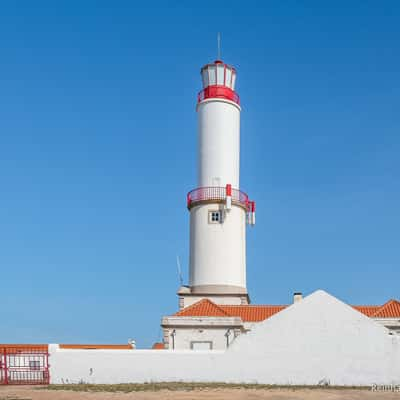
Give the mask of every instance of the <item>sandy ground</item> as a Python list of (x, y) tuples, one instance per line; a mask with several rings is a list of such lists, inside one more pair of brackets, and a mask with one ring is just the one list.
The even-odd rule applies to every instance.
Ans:
[(298, 389), (294, 390), (286, 389), (214, 389), (187, 391), (168, 391), (146, 392), (116, 393), (95, 393), (46, 390), (38, 387), (18, 386), (0, 386), (0, 400), (114, 400), (153, 400), (157, 399), (178, 400), (201, 400), (205, 399), (212, 400), (268, 400), (297, 400), (301, 399), (314, 400), (370, 400), (368, 399), (400, 400), (400, 393), (379, 393), (366, 390), (322, 389)]

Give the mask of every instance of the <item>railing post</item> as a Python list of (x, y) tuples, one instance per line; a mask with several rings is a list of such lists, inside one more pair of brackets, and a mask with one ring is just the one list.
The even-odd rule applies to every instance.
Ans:
[(230, 210), (232, 205), (232, 188), (231, 184), (226, 184), (226, 206), (227, 210)]
[(252, 201), (251, 204), (251, 225), (255, 226), (255, 216), (256, 206), (255, 201)]

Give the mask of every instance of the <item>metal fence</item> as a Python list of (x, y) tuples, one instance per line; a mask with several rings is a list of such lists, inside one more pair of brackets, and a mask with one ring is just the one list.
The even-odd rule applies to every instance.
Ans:
[(49, 355), (47, 346), (20, 346), (22, 345), (13, 346), (9, 345), (1, 347), (0, 344), (0, 384), (24, 385), (45, 384), (49, 384), (50, 377), (49, 372), (49, 366), (48, 359)]

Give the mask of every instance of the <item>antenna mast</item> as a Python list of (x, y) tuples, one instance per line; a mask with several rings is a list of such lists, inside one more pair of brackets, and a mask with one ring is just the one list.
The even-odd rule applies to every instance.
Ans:
[(179, 256), (178, 254), (176, 257), (176, 258), (178, 274), (180, 283), (180, 286), (183, 286), (183, 279), (181, 267)]
[(217, 60), (221, 60), (221, 36), (219, 31), (217, 34), (217, 52), (218, 50), (217, 56)]

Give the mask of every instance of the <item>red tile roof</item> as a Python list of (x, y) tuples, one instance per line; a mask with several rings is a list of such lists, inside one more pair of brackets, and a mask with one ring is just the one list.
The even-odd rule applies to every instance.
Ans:
[(0, 344), (0, 352), (4, 349), (11, 350), (22, 351), (20, 350), (33, 352), (37, 351), (40, 352), (44, 351), (48, 351), (48, 345), (46, 344)]
[(381, 306), (353, 306), (355, 309), (372, 318), (400, 318), (400, 302), (396, 300), (392, 299)]
[[(285, 305), (218, 305), (207, 299), (203, 299), (177, 312), (174, 316), (201, 317), (240, 317), (243, 322), (259, 322), (269, 318), (289, 306)], [(395, 300), (390, 300), (382, 306), (352, 306), (353, 308), (369, 317), (376, 318), (400, 318), (400, 302)]]
[(393, 300), (390, 300), (377, 310), (372, 316), (374, 318), (399, 318), (400, 316), (400, 302), (396, 300), (392, 299)]
[(234, 305), (230, 306), (222, 305), (221, 308), (231, 316), (236, 316), (241, 317), (242, 321), (247, 322), (258, 322), (262, 321), (283, 310), (288, 306), (282, 305)]
[(152, 349), (161, 350), (165, 349), (164, 343), (160, 342), (157, 342), (153, 344)]
[(369, 317), (370, 317), (382, 306), (366, 306), (362, 305), (360, 306), (353, 306), (353, 308)]
[(181, 310), (173, 315), (178, 316), (203, 317), (239, 317), (246, 322), (258, 322), (266, 319), (285, 308), (287, 306), (253, 305), (218, 305), (207, 299), (203, 299)]
[(130, 344), (60, 344), (59, 347), (61, 349), (87, 349), (94, 350), (99, 349), (120, 350), (131, 350), (135, 348)]
[(217, 305), (211, 301), (207, 299), (203, 299), (181, 310), (173, 315), (178, 316), (203, 317), (231, 317), (231, 315), (224, 311), (221, 305)]

